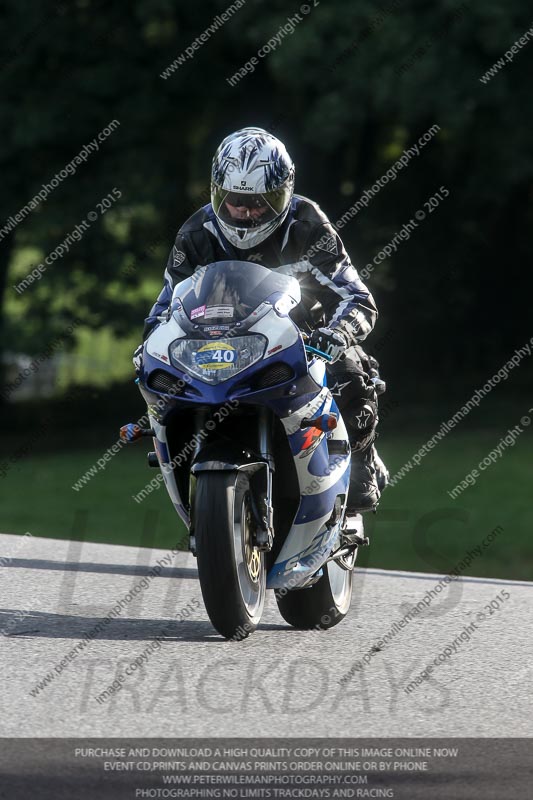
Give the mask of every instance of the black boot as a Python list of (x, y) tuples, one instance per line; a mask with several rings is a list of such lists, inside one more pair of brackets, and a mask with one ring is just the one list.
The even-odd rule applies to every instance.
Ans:
[(389, 482), (389, 472), (374, 446), (372, 447), (373, 453), (373, 460), (376, 473), (376, 477), (378, 488), (381, 494), (388, 484)]
[(388, 472), (383, 462), (377, 453), (374, 445), (370, 444), (364, 450), (352, 451), (351, 462), (351, 472), (347, 506), (347, 514), (349, 515), (374, 509), (379, 501), (381, 493), (388, 483)]

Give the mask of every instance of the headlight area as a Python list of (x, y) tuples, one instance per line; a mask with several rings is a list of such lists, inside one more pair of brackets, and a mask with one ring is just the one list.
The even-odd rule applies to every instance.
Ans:
[(208, 341), (201, 339), (181, 339), (173, 341), (169, 348), (171, 363), (177, 368), (209, 384), (217, 384), (228, 380), (257, 362), (263, 357), (267, 343), (266, 337), (258, 334)]

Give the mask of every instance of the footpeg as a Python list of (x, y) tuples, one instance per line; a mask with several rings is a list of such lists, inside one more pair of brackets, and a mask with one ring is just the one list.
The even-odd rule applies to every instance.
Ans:
[(332, 554), (328, 560), (332, 560), (349, 555), (355, 550), (360, 547), (369, 545), (370, 541), (368, 537), (362, 537), (357, 534), (347, 535), (343, 534), (341, 546)]
[(364, 531), (363, 522), (360, 514), (353, 516), (349, 516), (345, 518), (345, 525), (341, 533), (341, 545), (338, 550), (333, 553), (328, 560), (334, 560), (347, 570), (353, 568), (353, 564), (350, 564), (344, 560), (352, 555), (357, 551), (359, 547), (368, 546), (370, 543), (369, 537), (364, 535)]
[(343, 538), (349, 545), (353, 544), (358, 547), (363, 546), (368, 546), (370, 543), (368, 536), (361, 536), (355, 533), (356, 534), (344, 534)]
[(334, 561), (342, 568), (348, 571), (353, 570), (356, 557), (359, 545), (355, 540), (351, 542), (344, 542), (335, 552), (331, 554), (327, 561)]
[(341, 535), (350, 537), (357, 535), (364, 538), (364, 529), (362, 515), (359, 513), (354, 515), (346, 515), (344, 522), (344, 526)]
[(370, 542), (369, 537), (364, 535), (364, 529), (361, 517), (358, 515), (351, 517), (347, 517), (345, 520), (345, 526), (342, 532), (341, 538), (342, 544), (353, 545), (357, 547), (368, 546)]

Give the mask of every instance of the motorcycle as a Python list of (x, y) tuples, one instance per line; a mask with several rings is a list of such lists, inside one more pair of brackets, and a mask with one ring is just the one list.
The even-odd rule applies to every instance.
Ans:
[(155, 452), (148, 454), (149, 464), (160, 468), (170, 500), (189, 532), (189, 547), (197, 559), (199, 580), (206, 609), (214, 628), (226, 639), (245, 639), (260, 623), (267, 589), (274, 590), (278, 608), (286, 622), (298, 629), (327, 629), (339, 623), (350, 609), (353, 573), (358, 547), (367, 544), (361, 514), (346, 518), (346, 504), (350, 472), (350, 447), (344, 422), (327, 384), (326, 363), (330, 356), (306, 344), (303, 334), (289, 315), (301, 301), (299, 282), (279, 269), (271, 270), (252, 262), (219, 261), (200, 268), (174, 288), (171, 305), (144, 343), (143, 359), (137, 382), (148, 408), (149, 429), (131, 423), (120, 429), (124, 441), (134, 441), (145, 435), (153, 437)]

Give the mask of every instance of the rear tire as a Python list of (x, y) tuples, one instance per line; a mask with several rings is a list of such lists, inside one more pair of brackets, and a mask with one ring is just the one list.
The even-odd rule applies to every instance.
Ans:
[(249, 480), (244, 472), (205, 471), (198, 473), (194, 505), (194, 528), (200, 585), (204, 602), (210, 621), (218, 632), (227, 639), (242, 640), (255, 630), (262, 615), (266, 589), (266, 568), (264, 554), (252, 545), (253, 521)]
[[(353, 569), (346, 570), (333, 561), (326, 564), (323, 568), (323, 575), (315, 584), (308, 588), (287, 591), (279, 590), (275, 593), (279, 611), (286, 622), (298, 629), (327, 629), (335, 626), (346, 616), (351, 603), (353, 580)], [(355, 553), (352, 559), (352, 567), (355, 560)]]

